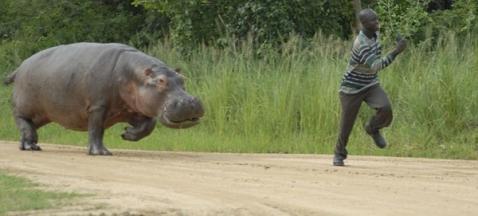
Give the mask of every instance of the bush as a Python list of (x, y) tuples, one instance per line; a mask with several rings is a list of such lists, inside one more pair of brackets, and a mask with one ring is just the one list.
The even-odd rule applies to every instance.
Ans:
[(435, 37), (441, 33), (453, 32), (458, 34), (460, 36), (468, 35), (470, 32), (478, 30), (478, 2), (475, 0), (456, 0), (452, 6), (451, 10), (441, 10), (432, 12), (426, 24), (429, 27), (423, 30), (427, 31), (428, 29), (429, 33), (428, 34)]
[(381, 0), (372, 4), (379, 14), (380, 20), (383, 27), (381, 30), (383, 40), (393, 40), (398, 32), (415, 42), (429, 41), (430, 40), (434, 41), (444, 34), (451, 32), (455, 33), (459, 37), (463, 37), (478, 29), (478, 3), (474, 0), (456, 0), (451, 4), (451, 8), (447, 8), (448, 5), (441, 5), (442, 1), (430, 0)]
[(105, 1), (61, 0), (43, 0), (39, 1), (19, 0), (2, 0), (0, 4), (2, 11), (0, 14), (0, 39), (1, 39), (3, 59), (12, 64), (17, 64), (18, 59), (10, 56), (18, 56), (21, 60), (40, 50), (55, 45), (83, 41), (108, 42), (128, 42), (130, 38), (142, 29), (143, 25), (144, 16), (140, 8), (136, 8), (130, 5), (130, 1)]
[(162, 0), (134, 0), (135, 5), (141, 5), (150, 10), (161, 11), (171, 18), (171, 36), (176, 45), (187, 46), (199, 43), (214, 43), (225, 41), (230, 37), (242, 39), (252, 38), (256, 44), (269, 43), (280, 43), (286, 40), (292, 32), (305, 37), (311, 37), (319, 31), (327, 35), (336, 35), (346, 38), (351, 34), (350, 23), (354, 18), (352, 7), (349, 1), (345, 0), (330, 1), (326, 0), (267, 0), (261, 1), (239, 0), (235, 1), (223, 0), (212, 1), (208, 0), (190, 0), (184, 1)]

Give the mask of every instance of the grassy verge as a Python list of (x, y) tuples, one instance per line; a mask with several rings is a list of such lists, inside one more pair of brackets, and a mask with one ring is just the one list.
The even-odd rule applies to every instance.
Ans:
[[(235, 44), (223, 49), (208, 47), (197, 47), (188, 57), (183, 56), (169, 43), (161, 43), (143, 50), (174, 67), (181, 67), (188, 77), (187, 88), (189, 92), (202, 98), (207, 115), (199, 126), (185, 130), (173, 130), (158, 126), (154, 133), (140, 142), (132, 143), (121, 140), (119, 136), (124, 125), (118, 125), (106, 131), (105, 142), (108, 147), (156, 150), (281, 153), (332, 153), (337, 135), (340, 109), (337, 90), (348, 60), (351, 43), (328, 38), (318, 37), (307, 43), (299, 39), (292, 40), (278, 52), (264, 50), (258, 58), (250, 43)], [(381, 84), (388, 93), (394, 110), (394, 123), (384, 131), (391, 146), (385, 150), (377, 150), (361, 127), (373, 112), (364, 103), (349, 141), (349, 152), (353, 154), (444, 158), (478, 159), (478, 104), (477, 75), (478, 67), (477, 38), (472, 36), (459, 41), (451, 35), (444, 35), (434, 46), (425, 43), (418, 46), (411, 45), (391, 66), (380, 73)], [(40, 141), (45, 142), (80, 145), (86, 146), (87, 140), (86, 133), (68, 131), (52, 124), (40, 129)], [(1, 111), (0, 139), (17, 140), (18, 134), (15, 128), (8, 103), (11, 87), (1, 87), (0, 92)]]
[(66, 204), (79, 195), (72, 193), (67, 193), (44, 191), (37, 188), (37, 185), (23, 178), (9, 175), (0, 170), (0, 215), (4, 215), (8, 212), (15, 211), (19, 211), (36, 210), (54, 208), (57, 206)]

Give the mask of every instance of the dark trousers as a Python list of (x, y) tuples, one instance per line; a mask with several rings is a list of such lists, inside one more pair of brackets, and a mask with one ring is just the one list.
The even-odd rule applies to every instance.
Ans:
[(356, 94), (346, 94), (339, 92), (342, 111), (341, 110), (340, 130), (335, 150), (335, 154), (339, 155), (346, 159), (347, 155), (347, 151), (346, 148), (348, 140), (361, 105), (363, 100), (372, 108), (376, 110), (375, 115), (371, 117), (368, 123), (369, 127), (374, 131), (389, 126), (392, 121), (393, 117), (390, 101), (381, 86), (378, 84)]

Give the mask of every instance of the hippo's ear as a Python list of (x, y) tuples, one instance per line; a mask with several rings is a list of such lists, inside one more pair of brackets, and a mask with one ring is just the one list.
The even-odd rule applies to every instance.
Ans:
[(175, 71), (176, 72), (177, 72), (180, 77), (184, 79), (188, 78), (183, 74), (182, 73), (182, 72), (180, 68), (176, 68)]

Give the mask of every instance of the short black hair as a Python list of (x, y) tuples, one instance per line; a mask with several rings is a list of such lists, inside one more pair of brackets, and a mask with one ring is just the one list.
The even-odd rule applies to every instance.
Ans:
[(377, 13), (373, 10), (369, 8), (368, 8), (361, 10), (359, 13), (358, 17), (360, 21), (362, 24), (371, 16), (377, 16)]

